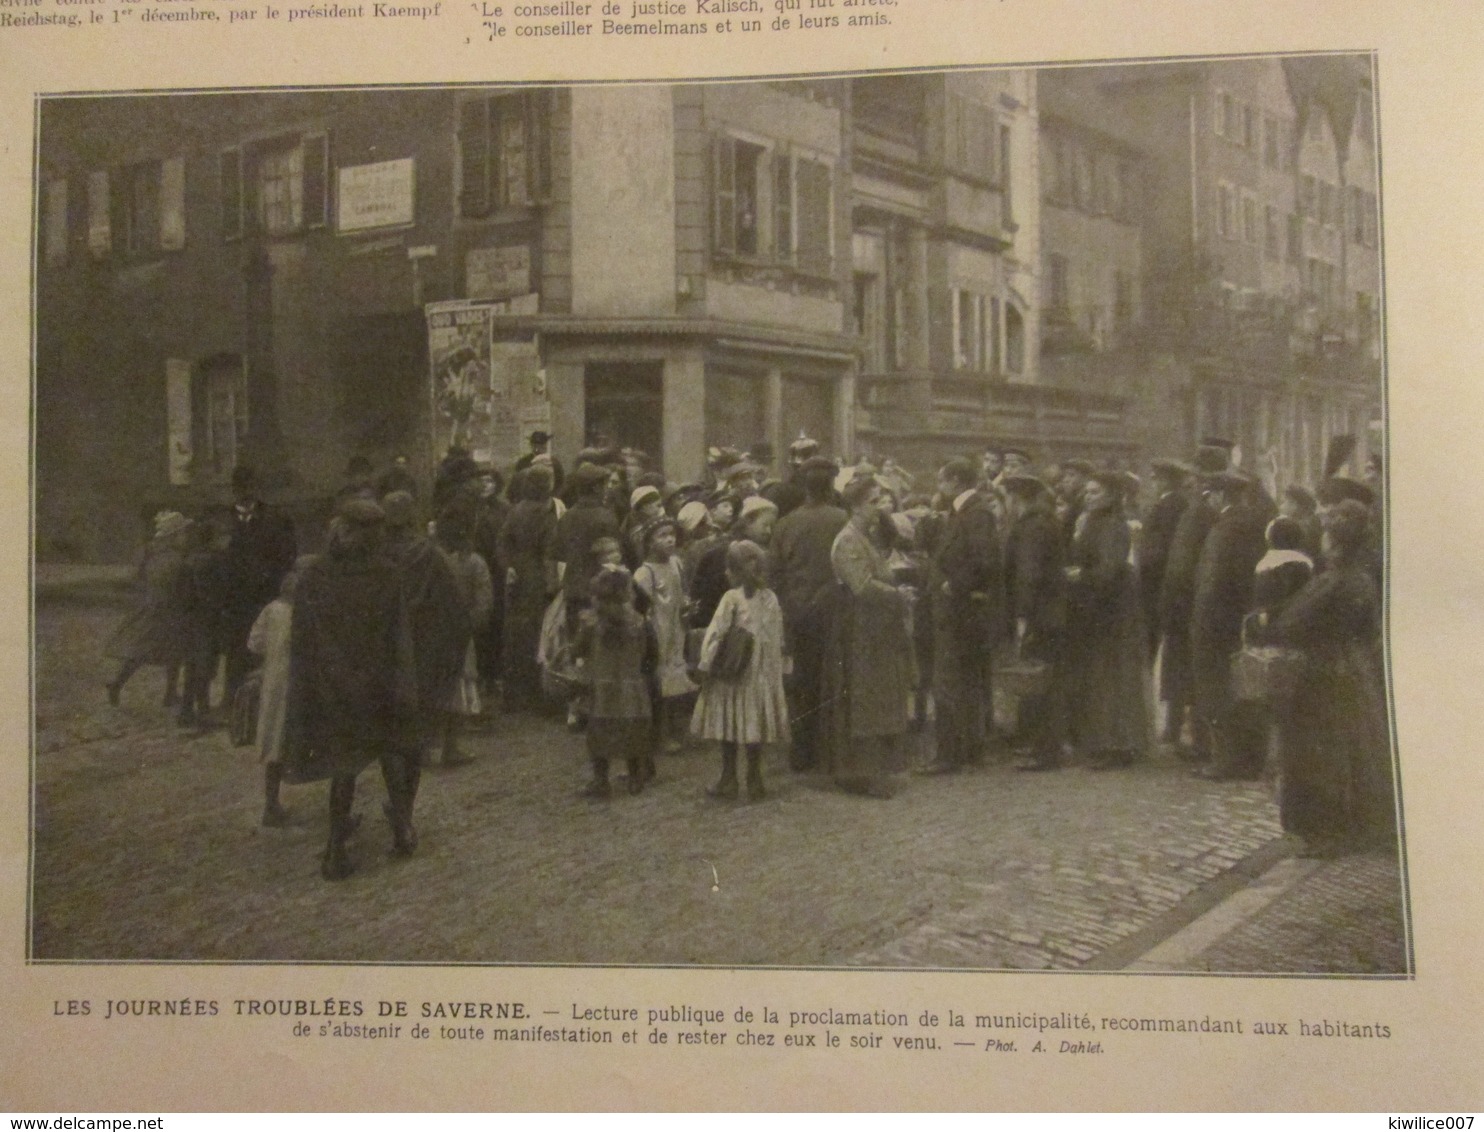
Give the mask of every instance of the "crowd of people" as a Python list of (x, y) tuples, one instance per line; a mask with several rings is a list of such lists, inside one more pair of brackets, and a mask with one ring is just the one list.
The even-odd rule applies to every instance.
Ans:
[[(841, 466), (804, 435), (790, 446), (784, 475), (770, 475), (771, 452), (713, 448), (696, 482), (676, 483), (635, 449), (586, 448), (567, 472), (540, 431), (508, 477), (457, 448), (447, 452), (426, 492), (400, 459), (380, 476), (362, 459), (349, 468), (320, 554), (299, 557), (293, 525), (261, 500), (252, 470), (237, 469), (233, 505), (192, 519), (161, 512), (141, 572), (143, 599), (109, 644), (121, 667), (107, 689), (112, 702), (141, 664), (162, 664), (183, 727), (209, 724), (212, 677), (225, 656), (224, 707), (254, 713), (268, 826), (285, 822), (280, 783), (329, 780), (330, 830), (321, 871), (332, 880), (350, 873), (356, 777), (374, 761), (382, 769), (395, 854), (415, 852), (414, 807), (423, 765), (468, 761), (460, 740), (467, 720), (497, 711), (552, 714), (586, 737), (589, 799), (644, 791), (665, 757), (692, 743), (717, 744), (721, 772), (707, 793), (723, 801), (764, 797), (763, 747), (786, 744), (791, 771), (826, 776), (851, 795), (891, 798), (903, 773), (952, 774), (1005, 751), (1027, 772), (1052, 772), (1074, 760), (1099, 771), (1130, 767), (1163, 743), (1212, 780), (1247, 780), (1276, 768), (1283, 825), (1313, 854), (1341, 853), (1392, 835), (1395, 803), (1382, 655), (1379, 464), (1359, 479), (1340, 474), (1344, 451), (1314, 492), (1293, 484), (1279, 494), (1241, 468), (1230, 443), (1207, 438), (1189, 460), (1154, 460), (1148, 480), (1081, 459), (1037, 463), (1026, 450), (999, 448), (947, 462), (928, 485), (889, 461)], [(1233, 683), (1233, 658), (1247, 648), (1287, 657), (1283, 685), (1253, 698)], [(931, 757), (908, 766), (911, 732), (930, 734)]]

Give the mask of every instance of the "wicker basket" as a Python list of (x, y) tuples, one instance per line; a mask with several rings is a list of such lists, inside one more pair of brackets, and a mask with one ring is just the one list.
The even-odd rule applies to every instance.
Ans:
[(1248, 645), (1233, 656), (1231, 672), (1232, 694), (1237, 701), (1252, 702), (1281, 703), (1292, 699), (1297, 691), (1306, 663), (1304, 654), (1297, 650), (1275, 646), (1256, 646)]

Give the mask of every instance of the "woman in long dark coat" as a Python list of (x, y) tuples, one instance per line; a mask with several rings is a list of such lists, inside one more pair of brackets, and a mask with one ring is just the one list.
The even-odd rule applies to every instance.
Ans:
[(1326, 521), (1322, 543), (1328, 566), (1254, 634), (1260, 641), (1299, 649), (1306, 657), (1296, 690), (1279, 713), (1280, 817), (1285, 830), (1304, 839), (1306, 855), (1331, 856), (1395, 837), (1395, 792), (1379, 628), (1380, 598), (1371, 570), (1369, 515), (1361, 503), (1341, 503)]
[(831, 616), (824, 674), (823, 704), (827, 705), (828, 766), (842, 790), (874, 797), (891, 797), (893, 790), (887, 776), (899, 757), (897, 748), (908, 727), (907, 703), (914, 683), (912, 642), (908, 631), (908, 594), (895, 584), (885, 551), (872, 537), (880, 529), (879, 487), (871, 476), (857, 476), (842, 493), (851, 517), (834, 541), (830, 560), (841, 586)]
[(127, 615), (105, 645), (104, 655), (121, 663), (115, 678), (106, 685), (110, 702), (117, 706), (124, 685), (138, 669), (147, 665), (162, 665), (166, 671), (164, 705), (171, 706), (175, 701), (179, 671), (184, 658), (186, 626), (179, 599), (185, 560), (184, 541), (191, 522), (180, 513), (171, 511), (158, 514), (154, 520), (154, 535), (147, 547), (137, 576), (141, 592), (138, 606)]
[(501, 530), (498, 542), (498, 557), (507, 572), (494, 575), (496, 601), (505, 603), (503, 672), (505, 684), (505, 707), (513, 711), (536, 710), (544, 705), (537, 655), (543, 616), (558, 587), (551, 563), (557, 518), (552, 496), (554, 474), (550, 466), (532, 465), (517, 477), (515, 505)]
[(402, 568), (384, 549), (383, 511), (375, 502), (357, 498), (344, 503), (332, 524), (327, 551), (307, 569), (298, 584), (290, 652), (290, 681), (285, 736), (285, 780), (293, 783), (330, 779), (330, 829), (321, 869), (327, 880), (344, 879), (353, 869), (345, 844), (354, 828), (352, 812), (357, 775), (369, 765), (379, 761), (386, 784), (396, 853), (409, 856), (415, 848), (405, 751), (416, 739), (416, 678), (400, 660), (410, 653), (401, 615)]
[(1093, 476), (1084, 491), (1084, 511), (1077, 521), (1068, 558), (1068, 596), (1069, 694), (1077, 743), (1096, 770), (1129, 765), (1149, 746), (1150, 712), (1146, 697), (1147, 679), (1146, 648), (1136, 577), (1129, 561), (1130, 533), (1122, 508), (1122, 477), (1112, 473)]

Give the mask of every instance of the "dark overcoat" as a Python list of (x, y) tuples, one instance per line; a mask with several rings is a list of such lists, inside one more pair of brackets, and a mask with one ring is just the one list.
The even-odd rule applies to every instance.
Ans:
[(296, 588), (285, 735), (285, 779), (291, 782), (306, 782), (341, 775), (353, 775), (383, 755), (404, 750), (415, 732), (417, 691), (414, 676), (399, 663), (407, 652), (401, 612), (404, 573), (394, 557), (378, 552), (351, 553), (333, 548), (306, 569)]
[(1146, 698), (1146, 645), (1134, 572), (1128, 561), (1131, 535), (1121, 510), (1114, 507), (1084, 513), (1071, 547), (1068, 563), (1081, 571), (1069, 585), (1068, 648), (1069, 686), (1077, 743), (1086, 753), (1143, 751), (1149, 742), (1150, 714)]

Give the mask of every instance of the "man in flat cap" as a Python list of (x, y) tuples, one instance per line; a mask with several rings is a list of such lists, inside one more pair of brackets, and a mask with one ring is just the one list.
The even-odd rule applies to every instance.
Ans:
[(795, 667), (787, 683), (792, 740), (790, 756), (794, 770), (811, 770), (818, 762), (818, 729), (823, 722), (820, 702), (825, 643), (829, 634), (829, 611), (837, 584), (830, 557), (834, 541), (850, 516), (836, 504), (833, 482), (838, 470), (832, 461), (815, 455), (802, 463), (796, 480), (805, 502), (779, 518), (774, 530), (768, 558), (768, 582), (780, 601), (784, 622), (785, 640)]

